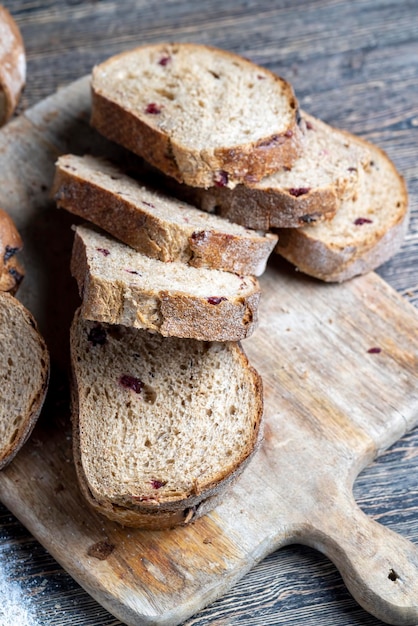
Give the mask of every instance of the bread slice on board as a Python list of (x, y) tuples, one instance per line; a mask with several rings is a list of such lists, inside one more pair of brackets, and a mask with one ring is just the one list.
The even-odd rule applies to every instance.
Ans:
[(26, 75), (26, 59), (23, 40), (18, 27), (11, 15), (4, 7), (0, 5), (0, 126), (4, 124), (11, 116), (15, 109), (25, 83)]
[(110, 58), (93, 69), (92, 80), (92, 125), (105, 136), (141, 156), (164, 173), (190, 185), (207, 188), (216, 185), (233, 187), (236, 183), (248, 180), (257, 180), (283, 166), (290, 166), (301, 151), (303, 137), (298, 125), (297, 103), (291, 85), (271, 72), (235, 54), (204, 45), (173, 43), (143, 46)]
[(277, 235), (256, 232), (202, 211), (142, 184), (124, 174), (122, 170), (100, 158), (88, 156), (63, 155), (57, 161), (53, 192), (58, 206), (90, 221), (145, 255), (165, 262), (180, 261), (195, 267), (207, 267), (242, 274), (260, 275), (264, 272), (267, 260), (277, 241)]
[(276, 251), (296, 266), (300, 271), (328, 282), (341, 282), (374, 269), (386, 261), (397, 252), (403, 241), (408, 225), (408, 200), (406, 184), (387, 155), (379, 148), (360, 138), (355, 138), (359, 145), (368, 148), (370, 155), (369, 169), (363, 172), (359, 179), (357, 194), (353, 198), (345, 200), (332, 220), (296, 229), (279, 229), (279, 241)]
[(166, 263), (147, 257), (92, 227), (86, 225), (76, 227), (71, 266), (72, 272), (77, 281), (82, 301), (81, 311), (84, 318), (114, 324), (119, 324), (156, 331), (165, 336), (193, 338), (208, 341), (237, 341), (251, 335), (256, 326), (260, 289), (257, 279), (252, 276), (240, 276), (235, 274), (202, 268), (195, 268), (179, 262)]
[(24, 268), (18, 260), (16, 256), (21, 250), (23, 245), (20, 235), (11, 217), (2, 209), (0, 209), (0, 291), (10, 292), (14, 296), (24, 276)]
[(0, 379), (1, 383), (0, 406), (0, 470), (11, 461), (29, 437), (41, 410), (46, 394), (49, 378), (49, 354), (45, 343), (37, 329), (36, 323), (29, 311), (12, 295), (2, 292), (0, 296)]
[(73, 372), (73, 397), (74, 455), (80, 486), (87, 500), (98, 512), (125, 525), (154, 529), (189, 523), (214, 507), (232, 481), (240, 474), (256, 450), (260, 441), (263, 406), (261, 378), (250, 365), (239, 344), (232, 342), (202, 342), (190, 339), (165, 338), (147, 331), (86, 321), (76, 312), (71, 331), (71, 356)]
[(357, 142), (350, 133), (334, 128), (306, 113), (301, 111), (302, 121), (306, 129), (304, 150), (291, 168), (282, 169), (258, 181), (238, 185), (233, 189), (218, 186), (207, 189), (194, 188), (184, 185), (168, 183), (174, 193), (204, 210), (221, 216), (246, 227), (266, 231), (272, 228), (294, 228), (332, 218), (335, 214), (344, 198), (350, 197), (355, 191), (359, 174), (363, 167), (367, 167), (370, 157), (368, 150)]

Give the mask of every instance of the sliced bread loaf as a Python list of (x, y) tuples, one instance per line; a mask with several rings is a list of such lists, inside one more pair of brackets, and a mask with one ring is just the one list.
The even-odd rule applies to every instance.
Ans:
[(168, 182), (173, 193), (193, 203), (204, 210), (221, 216), (249, 228), (264, 230), (275, 228), (299, 227), (307, 224), (332, 218), (343, 200), (355, 192), (359, 171), (368, 164), (370, 157), (368, 151), (348, 133), (334, 128), (302, 111), (302, 121), (306, 128), (306, 137), (303, 152), (290, 168), (283, 168), (257, 182), (248, 181), (231, 189), (224, 187), (212, 187), (208, 189), (201, 189)]
[(66, 155), (58, 158), (53, 191), (58, 206), (90, 221), (145, 255), (164, 261), (181, 261), (195, 267), (208, 267), (236, 273), (260, 275), (265, 269), (267, 260), (277, 241), (276, 235), (255, 232), (216, 216), (210, 215), (140, 183), (126, 175), (118, 168), (98, 157)]
[(0, 293), (0, 379), (1, 383), (0, 406), (0, 469), (11, 461), (26, 441), (32, 431), (38, 417), (44, 401), (47, 389), (49, 377), (49, 354), (44, 341), (39, 333), (34, 319), (25, 307), (16, 299), (8, 293)]
[(359, 179), (357, 194), (353, 197), (345, 200), (332, 220), (296, 229), (283, 229), (279, 231), (279, 241), (276, 251), (295, 265), (301, 271), (325, 281), (340, 282), (374, 269), (387, 260), (400, 248), (408, 225), (408, 201), (406, 185), (387, 155), (379, 148), (359, 138), (355, 138), (358, 144), (368, 149), (371, 158), (368, 171), (364, 171)]
[(23, 41), (18, 26), (8, 11), (4, 7), (0, 5), (0, 127), (10, 118), (16, 107), (26, 79), (26, 59)]
[(83, 317), (87, 319), (157, 331), (165, 336), (185, 337), (211, 341), (237, 341), (250, 335), (255, 329), (260, 292), (257, 278), (202, 268), (195, 268), (179, 262), (165, 263), (145, 256), (90, 226), (80, 226), (75, 229), (75, 235), (71, 266), (72, 272), (77, 281), (83, 301), (81, 310)]
[(86, 321), (76, 312), (71, 331), (71, 354), (73, 373), (73, 400), (74, 454), (80, 486), (87, 500), (98, 512), (125, 525), (155, 529), (189, 523), (212, 508), (228, 486), (244, 468), (254, 453), (260, 439), (263, 404), (261, 379), (249, 363), (239, 344), (233, 342), (209, 343), (188, 339), (167, 338), (141, 330)]
[(16, 258), (16, 254), (22, 249), (23, 245), (21, 238), (12, 219), (4, 210), (0, 209), (0, 291), (6, 291), (15, 294), (24, 275), (24, 271), (23, 267)]
[(297, 104), (291, 85), (271, 72), (237, 55), (204, 45), (174, 43), (168, 44), (146, 45), (113, 57), (95, 67), (92, 76), (92, 125), (108, 138), (138, 154), (160, 170), (181, 182), (203, 188), (217, 185), (233, 187), (238, 182), (257, 180), (283, 166), (290, 166), (301, 151), (302, 134), (298, 126)]

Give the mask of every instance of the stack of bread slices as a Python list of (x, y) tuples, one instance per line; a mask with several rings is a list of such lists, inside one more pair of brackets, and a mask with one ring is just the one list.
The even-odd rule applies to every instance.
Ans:
[(148, 166), (133, 178), (103, 157), (64, 155), (57, 162), (54, 194), (58, 205), (89, 222), (76, 227), (71, 268), (83, 300), (72, 327), (74, 453), (81, 490), (92, 506), (105, 515), (124, 524), (148, 528), (163, 528), (191, 522), (217, 504), (225, 489), (247, 464), (260, 443), (263, 401), (260, 377), (248, 362), (239, 342), (252, 334), (256, 326), (260, 289), (257, 277), (263, 274), (270, 252), (278, 252), (304, 272), (327, 281), (341, 281), (373, 269), (399, 248), (407, 225), (407, 196), (404, 183), (387, 156), (379, 148), (346, 132), (331, 127), (300, 110), (291, 86), (283, 78), (236, 55), (200, 44), (159, 44), (144, 46), (112, 58), (94, 68), (92, 78), (92, 125), (103, 135), (141, 157)]

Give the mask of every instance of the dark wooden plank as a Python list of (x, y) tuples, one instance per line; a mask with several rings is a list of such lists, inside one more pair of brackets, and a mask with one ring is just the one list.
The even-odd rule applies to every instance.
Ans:
[[(418, 171), (416, 167), (416, 147), (418, 143), (418, 3), (413, 0), (359, 0), (347, 2), (341, 0), (231, 1), (211, 0), (197, 4), (190, 0), (160, 1), (74, 1), (6, 0), (2, 3), (15, 15), (22, 29), (28, 53), (28, 83), (20, 109), (30, 106), (59, 87), (88, 72), (93, 64), (109, 55), (142, 42), (171, 39), (202, 41), (237, 51), (279, 72), (292, 81), (303, 107), (327, 121), (366, 136), (385, 148), (406, 177), (411, 197), (412, 218), (410, 230), (402, 251), (378, 272), (411, 302), (418, 304)], [(312, 551), (298, 547), (289, 547), (271, 556), (253, 570), (226, 596), (187, 622), (191, 624), (329, 624), (377, 626), (379, 622), (357, 607), (348, 595), (333, 565)], [(2, 506), (0, 545), (10, 561), (13, 550), (17, 566), (15, 578), (27, 584), (27, 593), (39, 610), (40, 622), (47, 626), (68, 623), (84, 625), (108, 625), (118, 623), (83, 593)], [(418, 491), (416, 477), (418, 433), (413, 433), (394, 446), (360, 476), (355, 489), (357, 500), (366, 511), (414, 541), (418, 541)]]

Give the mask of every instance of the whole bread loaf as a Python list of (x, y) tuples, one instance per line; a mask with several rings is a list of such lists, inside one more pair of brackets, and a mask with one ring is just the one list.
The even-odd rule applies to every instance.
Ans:
[(191, 267), (181, 262), (165, 263), (145, 256), (97, 229), (85, 225), (76, 227), (71, 265), (72, 272), (77, 281), (82, 301), (81, 311), (84, 318), (109, 323), (148, 329), (169, 336), (192, 338), (208, 341), (237, 341), (251, 335), (256, 327), (260, 289), (257, 279), (252, 276), (242, 276), (222, 271)]
[(23, 41), (19, 28), (7, 9), (0, 5), (0, 127), (10, 118), (16, 107), (25, 83), (26, 75), (26, 59)]
[(146, 45), (110, 58), (93, 69), (92, 80), (92, 125), (108, 138), (124, 146), (176, 180), (195, 186), (207, 188), (216, 185), (231, 187), (240, 182), (257, 180), (284, 166), (291, 166), (302, 149), (303, 137), (298, 125), (297, 103), (291, 86), (280, 77), (235, 54), (204, 45), (175, 43)]
[(350, 197), (355, 193), (359, 174), (364, 167), (368, 167), (370, 156), (364, 145), (359, 144), (351, 134), (334, 128), (302, 111), (301, 118), (306, 130), (304, 148), (301, 154), (290, 168), (282, 168), (257, 182), (248, 181), (231, 189), (224, 187), (212, 187), (208, 189), (201, 189), (165, 181), (173, 193), (193, 203), (201, 209), (221, 216), (246, 227), (266, 231), (272, 228), (295, 228), (329, 219), (333, 217), (344, 199)]
[(15, 294), (24, 276), (24, 268), (15, 256), (19, 253), (23, 246), (21, 238), (11, 217), (2, 209), (0, 209), (0, 291), (6, 291)]
[(408, 225), (408, 200), (406, 184), (387, 155), (379, 147), (359, 138), (355, 138), (356, 142), (367, 149), (370, 155), (369, 168), (360, 175), (356, 196), (345, 200), (332, 220), (296, 229), (279, 229), (279, 241), (276, 251), (303, 272), (328, 282), (341, 282), (374, 269), (386, 261), (397, 252), (403, 241)]
[(24, 306), (9, 293), (0, 292), (0, 377), (1, 383), (0, 406), (0, 470), (11, 461), (29, 437), (41, 410), (46, 394), (49, 378), (49, 354), (45, 343), (38, 330), (34, 318)]
[(145, 255), (165, 262), (180, 261), (195, 267), (207, 267), (242, 274), (260, 275), (264, 272), (267, 260), (277, 241), (276, 235), (252, 231), (219, 217), (205, 213), (160, 191), (155, 190), (127, 176), (121, 169), (102, 159), (91, 156), (64, 155), (57, 160), (53, 192), (58, 206), (90, 221)]
[(71, 330), (71, 354), (73, 373), (73, 398), (74, 456), (81, 490), (92, 507), (102, 514), (125, 525), (153, 529), (163, 528), (189, 523), (210, 510), (242, 471), (256, 450), (260, 440), (263, 405), (261, 379), (249, 363), (239, 344), (234, 342), (208, 343), (189, 339), (167, 338), (141, 330), (86, 321), (77, 312)]

